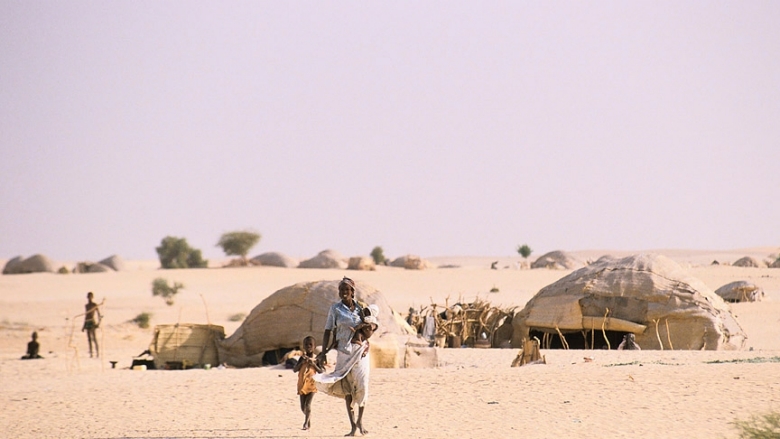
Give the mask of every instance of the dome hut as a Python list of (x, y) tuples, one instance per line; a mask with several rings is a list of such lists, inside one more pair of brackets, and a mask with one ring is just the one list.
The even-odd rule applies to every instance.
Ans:
[(764, 291), (756, 285), (747, 281), (735, 281), (722, 286), (715, 291), (715, 294), (721, 297), (724, 301), (733, 303), (742, 302), (750, 302), (761, 301), (764, 297)]
[(107, 267), (115, 271), (123, 271), (125, 268), (125, 264), (124, 259), (117, 255), (113, 255), (98, 262), (100, 264)]
[(413, 255), (405, 255), (397, 258), (392, 261), (390, 265), (394, 267), (400, 267), (411, 270), (420, 270), (430, 268), (433, 266), (429, 261), (423, 259), (419, 256)]
[(728, 305), (700, 280), (688, 274), (679, 264), (662, 255), (640, 254), (619, 259), (604, 258), (576, 271), (541, 289), (513, 319), (512, 347), (522, 347), (523, 341), (536, 337), (541, 340), (543, 348), (574, 348), (579, 349), (616, 348), (626, 333), (635, 333), (636, 342), (644, 349), (724, 350), (742, 348), (746, 335), (730, 311)]
[(352, 257), (349, 259), (347, 269), (349, 270), (372, 271), (376, 271), (376, 266), (375, 262), (372, 258), (368, 257), (360, 256)]
[(752, 257), (748, 256), (739, 259), (732, 264), (733, 266), (742, 267), (760, 267), (760, 265), (756, 259)]
[[(234, 367), (253, 367), (262, 366), (265, 353), (284, 349), (288, 350), (299, 347), (304, 336), (313, 336), (318, 343), (322, 340), (327, 316), (331, 305), (339, 301), (338, 290), (339, 281), (319, 281), (294, 284), (277, 291), (258, 304), (240, 326), (230, 337), (217, 342), (220, 361)], [(379, 328), (371, 339), (371, 358), (373, 367), (411, 367), (436, 365), (436, 353), (427, 342), (417, 337), (414, 330), (396, 313), (390, 308), (382, 293), (369, 285), (357, 281), (355, 299), (367, 305), (376, 304), (379, 308)]]
[(252, 258), (250, 262), (254, 265), (288, 268), (294, 268), (298, 266), (298, 261), (284, 254), (276, 252), (267, 252)]
[(22, 256), (16, 256), (8, 261), (5, 265), (2, 274), (18, 274), (18, 268), (21, 263), (24, 259)]
[(14, 258), (7, 263), (3, 271), (3, 274), (21, 274), (47, 272), (55, 272), (54, 265), (50, 259), (44, 255), (40, 254), (37, 254), (23, 260), (21, 256)]
[(552, 251), (541, 256), (530, 265), (532, 269), (542, 268), (553, 269), (561, 269), (566, 270), (581, 267), (583, 264), (578, 261), (565, 252), (561, 251)]
[(329, 269), (333, 268), (338, 269), (343, 269), (347, 266), (345, 258), (339, 253), (333, 250), (324, 250), (314, 257), (303, 261), (298, 266), (298, 268), (312, 268)]

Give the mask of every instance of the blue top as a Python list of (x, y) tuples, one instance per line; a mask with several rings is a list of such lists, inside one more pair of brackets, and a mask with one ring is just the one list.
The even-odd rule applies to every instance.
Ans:
[(348, 348), (354, 333), (351, 329), (358, 325), (362, 321), (361, 314), (361, 307), (355, 300), (354, 305), (354, 310), (350, 310), (341, 300), (330, 307), (326, 321), (325, 330), (329, 330), (333, 331), (336, 339), (337, 345), (336, 349), (342, 353), (349, 354)]

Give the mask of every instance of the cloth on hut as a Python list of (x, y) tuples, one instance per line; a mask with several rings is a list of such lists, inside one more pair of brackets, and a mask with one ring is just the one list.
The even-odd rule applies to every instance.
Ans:
[(339, 353), (334, 371), (330, 373), (316, 374), (313, 378), (319, 391), (342, 399), (351, 394), (353, 405), (364, 407), (368, 399), (368, 388), (370, 369), (370, 355), (363, 355), (368, 346), (367, 341), (360, 344), (349, 343), (347, 348), (339, 348)]
[(422, 336), (427, 340), (432, 341), (434, 337), (436, 329), (435, 318), (432, 316), (427, 316), (426, 318)]

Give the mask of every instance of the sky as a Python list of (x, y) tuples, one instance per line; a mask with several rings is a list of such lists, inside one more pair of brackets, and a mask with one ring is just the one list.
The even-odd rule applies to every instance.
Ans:
[(398, 1), (386, 2), (20, 1), (0, 0), (0, 259), (42, 253), (56, 260), (99, 260), (116, 253), (126, 259), (157, 259), (155, 248), (165, 236), (183, 237), (208, 258), (226, 257), (216, 243), (225, 231), (252, 230), (263, 236), (249, 256), (271, 251), (305, 259), (329, 248), (348, 256), (367, 255), (377, 245), (389, 256), (516, 256), (517, 245), (528, 244), (537, 256), (552, 250), (736, 249), (780, 244), (780, 1), (660, 1), (528, 2)]

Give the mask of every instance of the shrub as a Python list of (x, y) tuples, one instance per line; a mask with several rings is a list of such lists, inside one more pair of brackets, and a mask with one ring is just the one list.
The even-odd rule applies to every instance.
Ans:
[(531, 254), (533, 250), (526, 244), (517, 247), (517, 252), (525, 259), (527, 259)]
[(150, 313), (144, 312), (139, 314), (135, 317), (135, 318), (131, 320), (131, 322), (137, 324), (139, 328), (145, 329), (149, 327), (149, 323), (152, 315)]
[(161, 245), (156, 248), (162, 268), (166, 269), (189, 268), (203, 268), (207, 266), (208, 261), (202, 259), (201, 251), (190, 247), (185, 238), (180, 238), (168, 236), (161, 241)]
[(261, 239), (261, 235), (251, 231), (236, 231), (234, 232), (228, 232), (223, 234), (218, 241), (217, 246), (222, 248), (226, 255), (231, 256), (240, 256), (243, 261), (246, 261), (246, 256), (251, 248), (255, 246)]
[(242, 321), (246, 316), (246, 314), (244, 313), (236, 313), (238, 314), (231, 315), (228, 319), (229, 321), (234, 322)]
[(177, 292), (185, 287), (182, 283), (174, 282), (173, 286), (169, 285), (167, 280), (162, 278), (155, 278), (152, 284), (152, 296), (161, 296), (165, 300), (166, 304), (170, 306), (174, 304), (174, 296), (179, 293)]
[(370, 255), (374, 261), (376, 265), (384, 265), (386, 262), (386, 258), (383, 253), (383, 249), (381, 246), (377, 246), (372, 249)]
[(58, 269), (58, 273), (61, 274), (69, 274), (70, 272), (67, 267), (63, 266), (62, 266)]
[(758, 416), (752, 416), (747, 420), (734, 422), (735, 426), (740, 432), (739, 437), (743, 439), (768, 439), (780, 437), (780, 413), (772, 412)]

